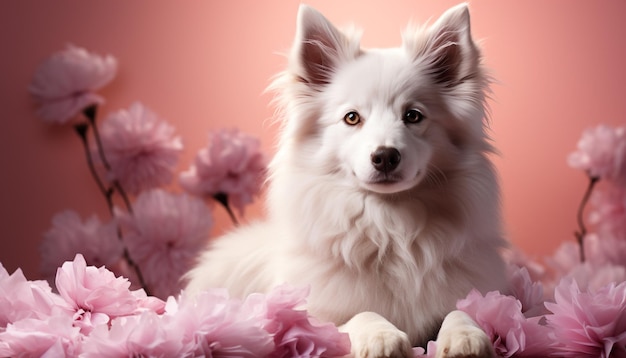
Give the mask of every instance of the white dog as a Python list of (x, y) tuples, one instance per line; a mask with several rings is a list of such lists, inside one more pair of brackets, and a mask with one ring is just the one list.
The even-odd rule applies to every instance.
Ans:
[(430, 27), (409, 27), (403, 35), (403, 47), (387, 49), (361, 49), (358, 35), (340, 31), (314, 9), (301, 5), (298, 15), (297, 31), (287, 70), (277, 77), (271, 88), (277, 90), (282, 126), (277, 152), (270, 166), (267, 220), (242, 227), (214, 242), (187, 277), (190, 292), (212, 287), (227, 287), (235, 297), (265, 291), (281, 283), (311, 286), (307, 309), (316, 317), (339, 324), (350, 335), (354, 357), (409, 357), (411, 345), (422, 345), (438, 334), (438, 357), (465, 356), (484, 357), (493, 354), (489, 339), (466, 314), (453, 310), (456, 302), (474, 288), (484, 291), (505, 288), (504, 266), (498, 252), (505, 243), (502, 239), (498, 183), (487, 155), (492, 152), (485, 126), (485, 95), (489, 82), (482, 64), (479, 49), (471, 37), (468, 8), (463, 4), (449, 10)]

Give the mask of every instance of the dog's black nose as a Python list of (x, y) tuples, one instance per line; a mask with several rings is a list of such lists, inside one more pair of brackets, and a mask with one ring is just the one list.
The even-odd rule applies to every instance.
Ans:
[(376, 149), (371, 155), (371, 162), (375, 169), (381, 172), (387, 173), (393, 171), (399, 165), (401, 158), (400, 152), (395, 148), (391, 147), (387, 147), (381, 146)]

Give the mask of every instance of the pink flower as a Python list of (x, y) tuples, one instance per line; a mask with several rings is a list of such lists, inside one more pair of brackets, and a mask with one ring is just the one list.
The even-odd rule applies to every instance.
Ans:
[(243, 213), (245, 205), (251, 203), (260, 190), (264, 177), (266, 165), (264, 157), (260, 150), (260, 145), (257, 139), (234, 130), (223, 130), (209, 134), (209, 143), (207, 147), (200, 150), (196, 156), (194, 164), (185, 172), (180, 174), (180, 184), (185, 190), (196, 195), (207, 196), (214, 196), (218, 194), (226, 194), (231, 205)]
[(578, 244), (572, 241), (566, 241), (561, 244), (554, 253), (553, 255), (545, 258), (546, 265), (550, 268), (551, 275), (543, 280), (544, 290), (551, 293), (547, 297), (553, 297), (552, 293), (555, 287), (560, 281), (562, 277), (568, 275), (581, 265), (580, 250)]
[(73, 259), (77, 253), (81, 253), (89, 265), (96, 266), (104, 265), (111, 267), (119, 261), (123, 252), (123, 246), (117, 234), (117, 228), (114, 222), (103, 225), (97, 216), (93, 215), (83, 223), (78, 213), (69, 209), (55, 215), (52, 220), (52, 227), (44, 235), (44, 239), (40, 247), (41, 259), (41, 271), (45, 278), (53, 278), (57, 269), (62, 263)]
[(612, 284), (608, 285), (596, 291), (581, 291), (575, 280), (563, 280), (557, 287), (555, 291), (555, 303), (546, 302), (546, 308), (553, 313), (546, 316), (548, 325), (554, 328), (557, 340), (560, 344), (556, 354), (561, 357), (626, 357), (626, 281), (618, 285)]
[(513, 297), (503, 295), (496, 291), (489, 292), (483, 297), (478, 291), (474, 290), (469, 293), (467, 297), (457, 302), (457, 308), (469, 314), (487, 334), (492, 340), (495, 352), (502, 357), (531, 357), (548, 356), (554, 344), (553, 334), (549, 328), (539, 324), (540, 317), (526, 318), (522, 312), (522, 304)]
[(200, 293), (197, 297), (189, 297), (183, 293), (177, 302), (170, 297), (168, 301), (168, 314), (174, 315), (172, 324), (184, 333), (183, 341), (196, 356), (215, 357), (246, 357), (250, 358), (267, 356), (274, 348), (273, 340), (269, 333), (263, 329), (259, 318), (242, 309), (241, 301), (229, 298), (225, 290), (217, 289)]
[(82, 332), (87, 334), (95, 327), (102, 324), (107, 324), (113, 317), (132, 315), (140, 309), (140, 299), (146, 298), (142, 290), (136, 293), (129, 291), (130, 283), (127, 279), (115, 277), (113, 273), (103, 267), (99, 268), (87, 266), (83, 257), (78, 253), (73, 262), (65, 262), (58, 271), (56, 279), (56, 286), (60, 295), (68, 304), (75, 320), (75, 325), (81, 328)]
[(295, 309), (304, 303), (309, 291), (309, 288), (297, 288), (286, 285), (276, 287), (267, 296), (259, 295), (252, 295), (247, 298), (244, 307), (253, 312), (264, 321), (263, 328), (273, 335), (276, 348), (270, 357), (329, 357), (344, 356), (350, 352), (350, 342), (347, 334), (339, 332), (336, 326), (329, 323), (323, 324), (318, 322), (305, 311)]
[(624, 264), (624, 258), (620, 255), (626, 252), (626, 248), (623, 240), (617, 240), (611, 237), (601, 238), (597, 235), (592, 233), (585, 236), (584, 245), (587, 259), (584, 263), (580, 261), (579, 248), (577, 244), (571, 241), (561, 244), (553, 256), (547, 257), (546, 261), (553, 271), (549, 280), (543, 280), (544, 290), (549, 293), (546, 297), (553, 297), (555, 288), (563, 278), (574, 279), (582, 290), (597, 289), (612, 282), (620, 282), (626, 280), (626, 268)]
[(274, 341), (276, 345), (276, 350), (269, 356), (277, 358), (306, 357), (340, 357), (350, 353), (350, 343), (347, 335), (339, 332), (336, 326), (331, 323), (321, 323), (308, 315), (306, 311), (302, 311), (287, 309), (283, 309), (276, 312), (275, 320), (279, 325), (279, 329), (274, 336)]
[(103, 57), (90, 53), (84, 49), (69, 44), (67, 49), (54, 54), (40, 65), (36, 71), (32, 82), (29, 86), (29, 90), (35, 99), (41, 106), (37, 113), (47, 122), (62, 124), (67, 122), (88, 106), (103, 103), (104, 99), (93, 92), (109, 83), (115, 75), (117, 70), (117, 62), (115, 58), (109, 55)]
[(136, 194), (142, 190), (161, 186), (169, 183), (173, 177), (173, 171), (177, 164), (179, 154), (183, 148), (181, 138), (174, 135), (175, 129), (146, 107), (139, 103), (135, 103), (127, 110), (121, 110), (107, 116), (102, 124), (100, 132), (103, 146), (111, 168), (107, 179), (112, 181), (117, 180), (128, 193)]
[(522, 311), (526, 317), (534, 317), (542, 315), (545, 311), (543, 306), (544, 298), (543, 285), (539, 282), (533, 282), (528, 271), (525, 267), (520, 268), (515, 266), (509, 265), (509, 280), (511, 292), (511, 295), (519, 300), (522, 306)]
[(531, 280), (531, 281), (540, 282), (546, 277), (547, 273), (547, 269), (543, 264), (528, 256), (518, 248), (513, 246), (502, 252), (503, 257), (508, 264), (509, 268), (525, 268), (527, 271)]
[(120, 317), (113, 320), (110, 327), (103, 325), (97, 327), (84, 339), (82, 357), (88, 358), (107, 357), (185, 357), (190, 356), (183, 343), (183, 332), (169, 322), (168, 317), (161, 316), (152, 311), (145, 311), (137, 315)]
[(612, 128), (604, 125), (599, 126), (585, 131), (578, 143), (578, 150), (568, 156), (568, 162), (571, 167), (587, 171), (590, 176), (609, 180), (622, 183), (626, 183), (626, 127)]
[(53, 294), (51, 289), (46, 281), (27, 281), (20, 269), (16, 270), (13, 274), (9, 275), (0, 263), (0, 332), (9, 324), (28, 318), (37, 319), (45, 319), (50, 316), (54, 307), (63, 304), (61, 298)]
[(427, 348), (425, 349), (421, 347), (417, 347), (413, 348), (413, 358), (418, 358), (422, 357), (427, 358), (434, 358), (436, 353), (437, 347), (436, 341), (429, 341), (427, 345)]
[(130, 255), (140, 267), (148, 286), (156, 296), (163, 297), (176, 293), (181, 289), (180, 277), (189, 270), (197, 253), (206, 245), (212, 223), (211, 213), (202, 200), (184, 194), (174, 195), (160, 189), (154, 189), (140, 194), (134, 204), (134, 214), (129, 214), (118, 211), (119, 221), (124, 230), (124, 239), (127, 245)]
[[(595, 190), (592, 194), (590, 202), (589, 223), (594, 226), (594, 231), (598, 233), (601, 237), (611, 237), (623, 241), (626, 245), (626, 186), (615, 186), (611, 185), (603, 190)], [(626, 260), (623, 262), (626, 264)]]
[(9, 324), (4, 332), (0, 332), (0, 356), (5, 357), (77, 357), (81, 350), (81, 345), (82, 341), (79, 332), (79, 328), (72, 326), (72, 317), (63, 315), (55, 315), (42, 319), (29, 318), (21, 320), (13, 324)]

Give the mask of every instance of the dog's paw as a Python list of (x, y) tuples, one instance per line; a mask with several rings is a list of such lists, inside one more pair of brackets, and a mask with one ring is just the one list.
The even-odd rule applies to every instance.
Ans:
[(358, 358), (404, 358), (412, 356), (412, 348), (407, 334), (398, 329), (392, 324), (376, 313), (368, 312), (364, 312), (356, 315), (346, 324), (341, 329), (349, 333), (352, 346), (352, 352), (351, 357)]
[(410, 357), (411, 347), (408, 337), (405, 333), (396, 329), (394, 330), (386, 330), (368, 333), (363, 333), (353, 339), (352, 344), (352, 350), (354, 358), (381, 358), (385, 357), (392, 358), (403, 358)]
[(495, 357), (491, 340), (481, 328), (466, 314), (460, 311), (452, 311), (445, 319), (437, 339), (437, 347), (436, 358), (490, 358)]

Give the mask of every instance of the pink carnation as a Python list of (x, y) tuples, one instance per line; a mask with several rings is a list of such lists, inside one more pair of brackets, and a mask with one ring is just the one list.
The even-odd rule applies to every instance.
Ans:
[(612, 128), (605, 125), (602, 125), (585, 131), (578, 143), (578, 150), (568, 156), (568, 162), (571, 167), (587, 171), (590, 176), (609, 180), (622, 183), (626, 183), (626, 127)]
[(533, 281), (526, 267), (519, 268), (518, 266), (509, 265), (508, 272), (510, 287), (512, 296), (518, 299), (522, 306), (522, 311), (526, 317), (534, 317), (542, 315), (544, 312), (544, 308), (543, 304), (544, 300), (544, 295), (542, 283)]
[(173, 177), (173, 173), (178, 161), (178, 157), (183, 148), (181, 138), (174, 135), (175, 129), (146, 107), (140, 103), (135, 103), (127, 110), (121, 110), (107, 116), (102, 124), (100, 132), (103, 145), (110, 168), (108, 179), (112, 181), (117, 180), (127, 192), (134, 194), (138, 193), (142, 190), (161, 186), (169, 183)]
[(350, 343), (347, 335), (339, 332), (336, 326), (331, 323), (321, 323), (308, 315), (306, 311), (284, 309), (276, 312), (275, 320), (278, 324), (279, 328), (274, 338), (276, 349), (269, 357), (281, 358), (302, 357), (340, 357), (350, 353)]
[(71, 316), (59, 315), (54, 315), (43, 319), (28, 318), (21, 320), (13, 324), (9, 324), (4, 332), (0, 332), (0, 356), (5, 357), (76, 357), (80, 354), (82, 340), (79, 332), (79, 328), (73, 326)]
[(182, 338), (183, 332), (169, 322), (168, 317), (163, 317), (152, 311), (145, 311), (136, 315), (116, 318), (112, 322), (110, 327), (103, 325), (96, 327), (89, 336), (85, 337), (81, 357), (89, 358), (110, 357), (188, 357)]
[(478, 291), (474, 290), (469, 293), (467, 297), (457, 302), (457, 308), (470, 315), (492, 340), (495, 352), (502, 357), (529, 357), (548, 356), (554, 344), (553, 334), (549, 328), (538, 323), (541, 317), (526, 318), (522, 312), (522, 304), (513, 297), (503, 295), (496, 291), (490, 292), (483, 297)]
[(30, 85), (29, 90), (35, 99), (41, 106), (37, 113), (47, 122), (63, 124), (67, 122), (88, 106), (103, 103), (104, 99), (93, 92), (108, 84), (115, 76), (117, 69), (117, 62), (115, 58), (109, 55), (103, 57), (90, 53), (84, 49), (69, 44), (67, 49), (54, 54), (39, 66)]
[(337, 328), (331, 323), (322, 324), (318, 322), (305, 311), (295, 309), (304, 304), (309, 288), (297, 288), (286, 285), (276, 287), (267, 296), (259, 295), (250, 295), (244, 304), (251, 312), (255, 312), (264, 322), (263, 327), (273, 335), (276, 348), (270, 357), (280, 358), (295, 357), (330, 357), (343, 356), (350, 353), (350, 342), (347, 334), (339, 332)]
[(121, 316), (132, 315), (141, 308), (140, 303), (145, 297), (143, 290), (136, 292), (129, 291), (130, 283), (127, 279), (117, 277), (103, 267), (99, 268), (87, 266), (84, 259), (79, 253), (73, 262), (66, 262), (58, 271), (56, 279), (56, 285), (60, 295), (67, 303), (75, 320), (75, 325), (82, 328), (83, 333), (88, 333), (96, 326), (109, 323), (110, 319)]
[(53, 294), (51, 289), (46, 281), (27, 281), (20, 269), (16, 270), (13, 274), (9, 275), (0, 263), (0, 332), (9, 324), (28, 318), (39, 319), (45, 319), (51, 315), (54, 307), (62, 304), (61, 298)]
[(556, 338), (559, 343), (557, 355), (561, 357), (626, 357), (626, 281), (618, 285), (613, 284), (607, 285), (596, 291), (581, 291), (575, 280), (563, 280), (557, 287), (555, 291), (555, 303), (545, 303), (547, 309), (553, 313), (546, 316), (549, 326), (553, 327), (556, 334)]
[(83, 222), (77, 212), (67, 210), (55, 215), (52, 220), (52, 227), (44, 235), (44, 239), (40, 247), (41, 259), (41, 271), (45, 278), (52, 278), (56, 274), (56, 270), (62, 263), (73, 259), (77, 253), (81, 253), (89, 265), (111, 267), (119, 261), (123, 252), (123, 246), (117, 234), (117, 228), (114, 222), (103, 225), (97, 216), (93, 215)]
[(200, 150), (196, 156), (194, 164), (186, 171), (180, 174), (180, 184), (185, 190), (196, 195), (205, 196), (214, 196), (218, 194), (226, 194), (230, 204), (243, 214), (244, 206), (252, 202), (254, 197), (259, 193), (264, 177), (266, 165), (264, 157), (260, 150), (260, 145), (257, 139), (234, 130), (223, 130), (210, 134), (208, 147)]
[(202, 200), (183, 194), (175, 195), (160, 189), (154, 189), (140, 194), (134, 204), (134, 214), (118, 212), (119, 221), (124, 231), (124, 239), (131, 256), (140, 267), (147, 284), (154, 294), (159, 297), (166, 297), (179, 291), (181, 287), (180, 277), (189, 270), (197, 253), (204, 248), (207, 242), (212, 224), (212, 218), (209, 210)]
[(229, 298), (225, 290), (215, 289), (210, 291), (204, 292), (195, 297), (189, 297), (183, 293), (177, 302), (170, 297), (168, 301), (168, 313), (173, 316), (173, 324), (184, 333), (183, 342), (195, 356), (216, 357), (246, 357), (250, 358), (267, 356), (274, 348), (273, 340), (269, 333), (262, 328), (260, 318), (244, 310), (240, 301)]

